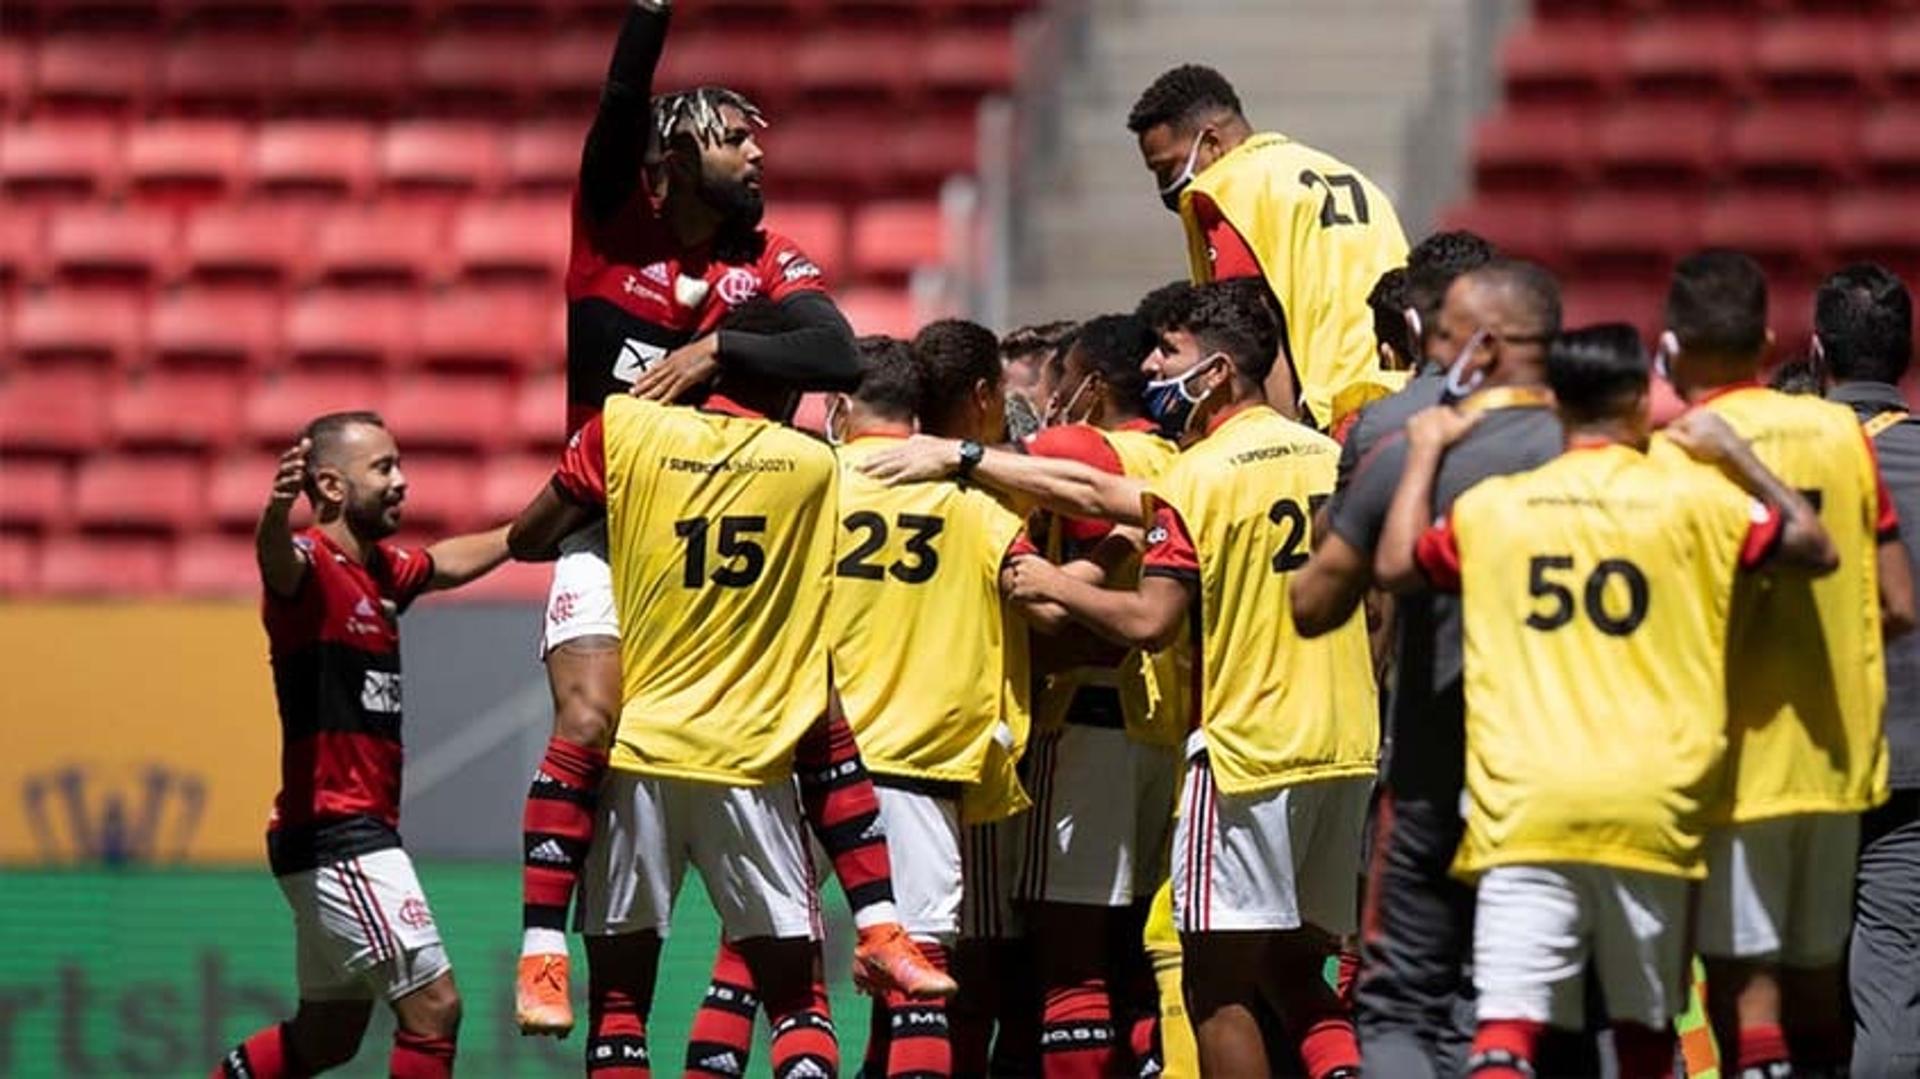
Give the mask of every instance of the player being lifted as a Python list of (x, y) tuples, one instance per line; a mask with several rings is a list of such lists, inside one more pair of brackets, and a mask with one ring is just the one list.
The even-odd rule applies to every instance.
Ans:
[(1669, 431), (1673, 444), (1726, 472), (1649, 458), (1649, 365), (1635, 329), (1615, 324), (1558, 337), (1546, 363), (1566, 439), (1566, 453), (1535, 470), (1485, 479), (1458, 497), (1439, 524), (1433, 524), (1435, 479), (1446, 450), (1485, 416), (1440, 407), (1420, 413), (1408, 424), (1405, 467), (1376, 552), (1378, 578), (1397, 592), (1427, 586), (1461, 593), (1464, 605), (1468, 809), (1455, 871), (1479, 884), (1473, 949), (1478, 1023), (1469, 1073), (1502, 1079), (1535, 1075), (1540, 1040), (1549, 1028), (1580, 1029), (1588, 966), (1598, 977), (1624, 1079), (1671, 1075), (1676, 1044), (1671, 1020), (1684, 1006), (1692, 882), (1706, 873), (1704, 837), (1712, 805), (1725, 787), (1727, 639), (1736, 574), (1765, 564), (1805, 572), (1830, 572), (1838, 558), (1811, 505), (1767, 470), (1725, 422), (1710, 414), (1693, 414)]
[(1708, 849), (1709, 876), (1701, 899), (1698, 950), (1706, 958), (1709, 1014), (1723, 1058), (1741, 1070), (1786, 1067), (1814, 1071), (1845, 1066), (1851, 1051), (1842, 967), (1850, 924), (1860, 814), (1888, 797), (1888, 757), (1881, 719), (1885, 695), (1882, 631), (1902, 632), (1914, 623), (1910, 576), (1893, 503), (1879, 477), (1872, 446), (1850, 409), (1814, 397), (1788, 395), (1761, 387), (1755, 379), (1771, 344), (1764, 275), (1749, 257), (1734, 252), (1710, 250), (1681, 261), (1669, 289), (1665, 340), (1674, 384), (1690, 404), (1723, 417), (1786, 483), (1808, 495), (1839, 552), (1839, 571), (1817, 581), (1754, 582), (1735, 592), (1732, 678), (1728, 681), (1730, 800), (1719, 807)]
[[(1054, 603), (1113, 640), (1146, 649), (1166, 646), (1189, 621), (1198, 626), (1195, 723), (1187, 745), (1190, 762), (1173, 849), (1174, 906), (1183, 946), (1185, 984), (1204, 1074), (1273, 1075), (1267, 1030), (1283, 1029), (1313, 1078), (1357, 1075), (1359, 1058), (1350, 1022), (1321, 971), (1354, 924), (1360, 840), (1374, 763), (1378, 713), (1362, 621), (1313, 642), (1296, 637), (1287, 614), (1287, 576), (1305, 562), (1314, 503), (1331, 491), (1338, 448), (1331, 440), (1285, 419), (1264, 404), (1262, 388), (1277, 350), (1276, 329), (1238, 290), (1206, 285), (1181, 326), (1167, 333), (1147, 364), (1149, 408), (1164, 429), (1180, 432), (1192, 445), (1151, 485), (1072, 463), (989, 450), (971, 472), (982, 484), (1026, 493), (1057, 512), (1150, 526), (1138, 590), (1110, 590), (1078, 580), (1038, 558), (1021, 559), (1014, 569), (1016, 599)], [(937, 440), (921, 440), (868, 463), (871, 474), (895, 480), (945, 474), (961, 465), (960, 447)]]
[[(395, 440), (374, 412), (346, 412), (317, 417), (283, 456), (255, 537), (283, 743), (280, 787), (266, 837), (270, 866), (294, 915), (299, 1003), (294, 1017), (253, 1034), (214, 1069), (213, 1079), (264, 1079), (315, 1074), (347, 1063), (357, 1053), (377, 998), (388, 1000), (397, 1018), (390, 1074), (417, 1079), (451, 1075), (461, 1007), (448, 958), (397, 830), (402, 784), (401, 683), (398, 617), (422, 593), (467, 584), (506, 559), (506, 527), (440, 541), (422, 550), (386, 542), (398, 528), (408, 487)], [(291, 532), (290, 508), (303, 491), (315, 512), (315, 525)]]
[[(652, 76), (665, 43), (671, 4), (665, 0), (633, 0), (616, 45), (602, 99), (583, 151), (568, 275), (568, 431), (576, 431), (610, 395), (628, 391), (665, 401), (696, 393), (720, 371), (802, 388), (845, 388), (859, 375), (850, 328), (824, 291), (819, 270), (789, 239), (760, 227), (763, 154), (755, 138), (762, 114), (742, 95), (714, 86), (650, 98)], [(569, 902), (591, 837), (593, 796), (603, 776), (620, 698), (619, 629), (603, 526), (595, 523), (567, 539), (555, 569), (541, 647), (554, 697), (555, 729), (528, 795), (524, 817), (523, 944), (515, 998), (522, 1031), (564, 1035), (572, 1026), (564, 932)], [(868, 965), (925, 986), (933, 975), (892, 922), (883, 840), (865, 829), (830, 826), (876, 812), (851, 737), (824, 726), (804, 740), (795, 760), (807, 799), (862, 928), (861, 955)], [(720, 327), (729, 311), (757, 297), (778, 304), (787, 326), (775, 333)], [(824, 790), (816, 780), (825, 774), (849, 781)]]

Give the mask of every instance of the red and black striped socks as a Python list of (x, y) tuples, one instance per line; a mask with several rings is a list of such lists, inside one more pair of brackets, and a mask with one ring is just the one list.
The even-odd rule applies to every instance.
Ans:
[(849, 725), (836, 713), (810, 727), (796, 746), (794, 764), (809, 825), (828, 854), (859, 929), (897, 920), (886, 839), (880, 823), (877, 797)]
[(530, 788), (523, 815), (523, 955), (566, 954), (565, 932), (568, 912), (581, 868), (593, 835), (595, 799), (608, 762), (608, 752), (552, 737)]
[(1041, 1074), (1048, 1079), (1099, 1079), (1116, 1074), (1120, 1067), (1121, 1057), (1113, 1019), (1111, 999), (1105, 979), (1091, 978), (1074, 985), (1049, 987), (1046, 994), (1043, 1007), (1040, 1043)]
[(650, 1079), (650, 1059), (646, 1036), (646, 1019), (635, 997), (624, 991), (594, 987), (589, 990), (589, 1026), (584, 1070), (591, 1079)]
[(769, 1014), (771, 1030), (770, 1052), (773, 1076), (777, 1079), (830, 1079), (838, 1074), (839, 1064), (838, 1046), (824, 986), (816, 983), (810, 1003), (803, 1008), (780, 1015)]
[(210, 1079), (277, 1079), (294, 1074), (297, 1070), (290, 1064), (284, 1023), (277, 1023), (255, 1033), (229, 1052), (211, 1074)]
[(451, 1079), (456, 1051), (455, 1038), (417, 1034), (404, 1030), (396, 1030), (389, 1062), (390, 1079)]
[(745, 1075), (751, 1052), (755, 1018), (760, 1002), (753, 988), (753, 979), (743, 956), (723, 939), (720, 944), (704, 1000), (695, 1014), (690, 1032), (685, 1064), (685, 1074), (736, 1077)]

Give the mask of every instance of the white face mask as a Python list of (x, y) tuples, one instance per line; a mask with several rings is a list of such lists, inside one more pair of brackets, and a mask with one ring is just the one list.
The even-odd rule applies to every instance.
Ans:
[(1671, 362), (1680, 354), (1680, 346), (1676, 335), (1670, 330), (1662, 333), (1658, 340), (1654, 358), (1654, 371), (1660, 379), (1672, 383)]
[(1063, 404), (1054, 404), (1049, 407), (1045, 420), (1045, 426), (1051, 426), (1078, 422), (1075, 417), (1075, 410), (1085, 393), (1092, 387), (1094, 376), (1088, 373), (1079, 383)]
[(1490, 336), (1489, 331), (1482, 327), (1474, 332), (1449, 366), (1445, 386), (1445, 394), (1452, 400), (1458, 401), (1471, 395), (1486, 379), (1485, 367), (1472, 367), (1472, 359), (1480, 344)]
[(1196, 136), (1181, 172), (1175, 179), (1159, 190), (1160, 199), (1169, 211), (1178, 213), (1180, 208), (1180, 197), (1185, 188), (1190, 185), (1196, 174), (1197, 157), (1201, 147), (1203, 133)]
[(829, 444), (835, 446), (844, 445), (845, 396), (836, 393), (829, 400), (825, 417), (823, 434)]

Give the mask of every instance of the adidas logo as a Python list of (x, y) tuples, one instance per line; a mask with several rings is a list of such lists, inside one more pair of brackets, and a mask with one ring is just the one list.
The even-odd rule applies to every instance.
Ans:
[(527, 857), (530, 861), (561, 865), (568, 864), (570, 860), (562, 846), (555, 839), (547, 839), (528, 852)]
[(641, 275), (647, 279), (663, 286), (670, 286), (673, 282), (665, 262), (657, 262), (648, 265), (641, 270)]
[(811, 1057), (802, 1057), (791, 1064), (781, 1075), (781, 1079), (829, 1079), (832, 1073), (818, 1061)]
[(877, 816), (863, 831), (860, 838), (864, 842), (882, 840), (886, 838), (885, 828)]
[(698, 1063), (701, 1068), (710, 1071), (728, 1075), (739, 1075), (742, 1071), (741, 1064), (736, 1054), (730, 1051), (726, 1051), (701, 1059)]
[(371, 604), (367, 598), (363, 596), (358, 601), (354, 610), (354, 614), (359, 617), (370, 618), (375, 617), (375, 612)]

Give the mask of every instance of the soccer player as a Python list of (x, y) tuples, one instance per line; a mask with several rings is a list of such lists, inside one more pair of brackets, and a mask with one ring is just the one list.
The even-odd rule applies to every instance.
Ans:
[[(668, 0), (633, 0), (611, 59), (606, 87), (583, 151), (568, 275), (568, 432), (576, 431), (613, 394), (628, 390), (662, 401), (697, 393), (718, 374), (730, 373), (806, 389), (844, 389), (859, 376), (850, 329), (824, 290), (820, 271), (791, 240), (761, 227), (763, 154), (755, 136), (764, 119), (750, 100), (723, 88), (709, 86), (650, 99), (652, 77), (667, 35)], [(569, 538), (554, 570), (542, 647), (555, 702), (554, 732), (529, 791), (523, 823), (523, 939), (516, 994), (517, 1019), (523, 1032), (564, 1035), (573, 1024), (564, 933), (567, 911), (592, 832), (594, 794), (604, 773), (620, 700), (619, 630), (603, 526), (596, 524)], [(837, 876), (848, 890), (862, 929), (861, 954), (923, 981), (936, 973), (921, 964), (883, 907), (890, 898), (881, 838), (834, 825), (875, 811), (853, 741), (842, 723), (824, 726), (804, 740), (795, 760), (812, 817), (828, 833)], [(720, 327), (727, 314), (757, 297), (777, 304), (789, 325), (775, 333)]]
[(1004, 336), (1000, 341), (1008, 435), (1016, 441), (1028, 438), (1047, 424), (1053, 403), (1054, 361), (1059, 349), (1071, 336), (1078, 324), (1064, 320), (1017, 328)]
[[(1920, 1071), (1920, 943), (1910, 930), (1920, 923), (1920, 722), (1920, 636), (1908, 634), (1887, 642), (1887, 693), (1883, 722), (1890, 749), (1890, 801), (1862, 817), (1862, 841), (1848, 964), (1854, 1019), (1854, 1074), (1873, 1076)], [(1898, 385), (1911, 365), (1913, 301), (1900, 279), (1879, 266), (1858, 263), (1830, 275), (1815, 295), (1814, 328), (1818, 365), (1834, 383), (1827, 399), (1851, 408), (1874, 442), (1881, 473), (1904, 521), (1920, 520), (1920, 425), (1912, 421)], [(1910, 567), (1920, 566), (1920, 531), (1908, 526), (1900, 536)]]
[[(451, 1076), (461, 1007), (448, 958), (397, 830), (401, 795), (401, 683), (398, 618), (421, 593), (457, 587), (487, 573), (507, 558), (506, 527), (443, 540), (424, 549), (388, 543), (399, 526), (407, 489), (397, 444), (379, 416), (368, 411), (322, 415), (307, 426), (298, 444), (283, 454), (255, 537), (282, 737), (281, 786), (266, 835), (270, 865), (294, 916), (300, 1003), (293, 1018), (263, 1029), (229, 1052), (213, 1072), (214, 1079), (264, 1079), (315, 1074), (345, 1064), (356, 1056), (376, 999), (384, 996), (397, 1017), (389, 1073), (408, 1079)], [(290, 528), (290, 507), (305, 492), (316, 522), (295, 534)]]
[(1474, 948), (1478, 1025), (1467, 1073), (1492, 1079), (1534, 1076), (1545, 1030), (1579, 1030), (1588, 962), (1598, 975), (1623, 1079), (1671, 1075), (1676, 1044), (1671, 1020), (1683, 1006), (1693, 881), (1705, 874), (1704, 836), (1713, 802), (1725, 787), (1727, 641), (1736, 575), (1766, 565), (1812, 573), (1831, 572), (1839, 559), (1811, 506), (1763, 465), (1718, 416), (1695, 414), (1671, 430), (1672, 444), (1724, 470), (1738, 488), (1711, 469), (1647, 456), (1649, 364), (1635, 329), (1615, 324), (1565, 334), (1548, 351), (1547, 370), (1566, 438), (1566, 454), (1534, 470), (1486, 479), (1459, 496), (1435, 525), (1434, 486), (1446, 449), (1474, 426), (1475, 416), (1442, 406), (1419, 414), (1408, 424), (1406, 462), (1378, 548), (1377, 575), (1393, 591), (1429, 586), (1462, 594), (1467, 703), (1467, 820), (1455, 870), (1478, 885)]
[[(1171, 643), (1190, 620), (1197, 624), (1195, 722), (1173, 853), (1174, 906), (1184, 953), (1185, 988), (1204, 1074), (1268, 1075), (1277, 1069), (1265, 1035), (1278, 1021), (1314, 1079), (1358, 1074), (1359, 1057), (1351, 1026), (1321, 970), (1342, 936), (1354, 929), (1360, 842), (1377, 743), (1377, 706), (1361, 620), (1313, 642), (1296, 637), (1287, 613), (1286, 578), (1307, 559), (1313, 502), (1331, 491), (1338, 445), (1266, 407), (1263, 387), (1276, 350), (1274, 326), (1234, 291), (1208, 285), (1178, 328), (1168, 332), (1146, 365), (1148, 406), (1155, 419), (1190, 442), (1172, 467), (1149, 485), (1075, 463), (988, 450), (970, 472), (986, 485), (1027, 493), (1057, 512), (1148, 526), (1142, 576), (1135, 591), (1099, 588), (1036, 558), (1022, 559), (1013, 570), (1015, 598), (1060, 604), (1076, 619), (1120, 643), (1153, 650)], [(868, 462), (869, 473), (893, 480), (943, 474), (965, 464), (959, 446), (928, 439)]]
[(1265, 279), (1282, 314), (1281, 342), (1292, 364), (1275, 364), (1265, 388), (1268, 402), (1287, 413), (1298, 403), (1304, 420), (1324, 429), (1336, 424), (1348, 413), (1400, 386), (1405, 377), (1379, 368), (1374, 358), (1366, 296), (1382, 273), (1404, 262), (1408, 248), (1391, 202), (1371, 181), (1341, 161), (1276, 133), (1255, 133), (1231, 84), (1217, 70), (1186, 64), (1162, 73), (1141, 95), (1126, 119), (1167, 208), (1182, 216), (1192, 277), (1196, 284), (1246, 276)]
[[(1453, 1075), (1462, 1072), (1471, 1036), (1467, 968), (1473, 933), (1473, 890), (1449, 875), (1463, 827), (1458, 810), (1466, 764), (1459, 600), (1424, 593), (1398, 597), (1395, 606), (1395, 681), (1387, 710), (1383, 785), (1375, 812), (1356, 1014), (1370, 1071), (1394, 1076)], [(1546, 344), (1560, 328), (1559, 286), (1545, 270), (1527, 263), (1495, 260), (1455, 279), (1433, 324), (1435, 339), (1456, 347), (1462, 365), (1481, 385), (1460, 407), (1480, 421), (1447, 456), (1436, 487), (1435, 512), (1443, 514), (1456, 497), (1488, 477), (1527, 471), (1560, 455), (1562, 434), (1547, 385)], [(1350, 619), (1374, 583), (1373, 562), (1410, 446), (1397, 430), (1382, 438), (1334, 498), (1309, 562), (1291, 580), (1291, 609), (1296, 630), (1309, 637), (1337, 629)], [(1418, 384), (1362, 413), (1403, 407), (1397, 401), (1416, 395)]]
[(1911, 625), (1913, 601), (1896, 508), (1880, 480), (1870, 442), (1850, 409), (1809, 396), (1791, 396), (1763, 388), (1754, 380), (1771, 345), (1765, 279), (1753, 260), (1736, 252), (1706, 251), (1682, 260), (1667, 297), (1665, 342), (1675, 386), (1692, 405), (1723, 417), (1785, 483), (1808, 494), (1839, 552), (1840, 569), (1819, 581), (1753, 582), (1736, 592), (1729, 700), (1730, 798), (1718, 805), (1700, 911), (1699, 950), (1706, 961), (1709, 1013), (1722, 1057), (1738, 1070), (1791, 1067), (1816, 1071), (1845, 1065), (1849, 1054), (1841, 965), (1849, 932), (1861, 813), (1887, 800), (1888, 760), (1881, 719), (1885, 698), (1882, 606), (1888, 630)]
[[(913, 434), (916, 420), (931, 434), (997, 442), (1004, 431), (999, 344), (990, 330), (951, 318), (925, 326), (909, 347), (891, 341), (864, 350), (867, 367), (859, 390), (845, 402), (847, 440), (837, 451), (841, 466), (833, 593), (827, 617), (835, 681), (880, 797), (880, 819), (889, 836), (902, 922), (928, 959), (944, 970), (960, 928), (962, 893), (962, 799), (965, 789), (988, 780), (994, 752), (1016, 755), (1026, 743), (1029, 682), (1025, 626), (1016, 609), (1000, 600), (999, 573), (1022, 526), (1020, 518), (985, 491), (949, 482), (889, 488), (857, 471), (859, 462)], [(955, 1073), (946, 1010), (941, 1001), (916, 1001), (895, 990), (876, 1002), (866, 1075), (941, 1076)]]
[(589, 968), (588, 1072), (600, 1079), (629, 1079), (650, 1074), (646, 1032), (660, 950), (687, 863), (699, 870), (727, 937), (742, 957), (772, 1025), (772, 1072), (779, 1077), (833, 1074), (838, 1050), (817, 980), (817, 909), (794, 777), (795, 745), (828, 709), (831, 688), (824, 620), (833, 563), (835, 464), (826, 446), (767, 417), (793, 405), (791, 388), (728, 371), (699, 409), (616, 395), (575, 435), (553, 480), (516, 522), (509, 542), (522, 557), (552, 557), (563, 540), (600, 515), (606, 520), (620, 626), (623, 706), (588, 863), (583, 906)]

